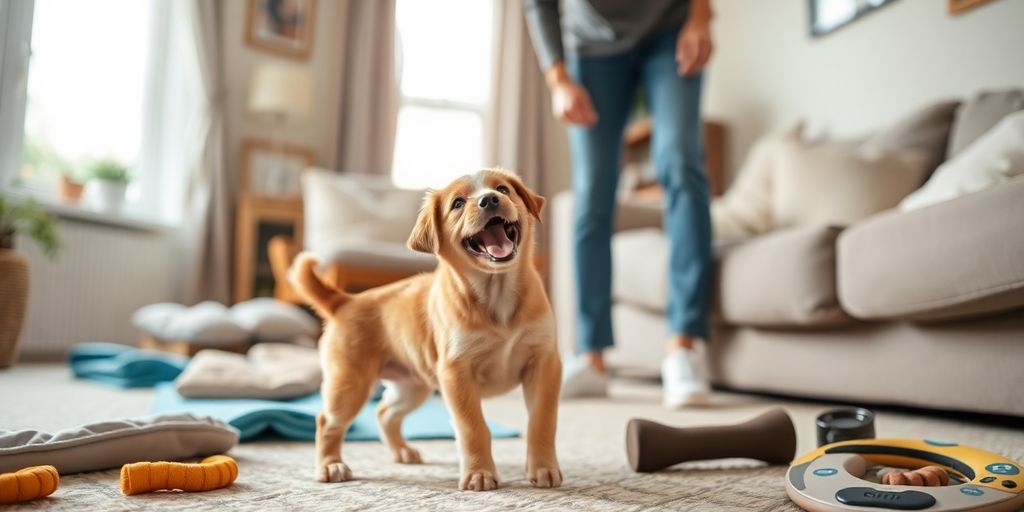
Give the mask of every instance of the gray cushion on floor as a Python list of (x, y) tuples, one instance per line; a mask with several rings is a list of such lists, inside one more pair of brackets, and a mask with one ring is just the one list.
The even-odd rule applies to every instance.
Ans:
[(189, 414), (169, 414), (131, 419), (110, 420), (49, 433), (36, 430), (9, 431), (0, 429), (0, 472), (9, 472), (36, 465), (54, 465), (61, 474), (67, 474), (116, 468), (124, 464), (145, 461), (166, 461), (194, 458), (227, 452), (237, 444), (239, 435), (237, 430), (218, 420), (208, 417), (199, 417)]

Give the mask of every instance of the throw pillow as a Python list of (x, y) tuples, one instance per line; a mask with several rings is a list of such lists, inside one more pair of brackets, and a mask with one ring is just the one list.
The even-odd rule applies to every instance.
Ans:
[(1024, 110), (1007, 116), (992, 129), (953, 158), (938, 168), (932, 178), (920, 189), (903, 200), (899, 205), (901, 210), (908, 211), (951, 199), (998, 185), (1024, 173)]
[(338, 240), (373, 240), (404, 244), (413, 226), (422, 201), (423, 191), (399, 189), (390, 184), (389, 180), (371, 176), (357, 176), (318, 169), (310, 169), (303, 173), (302, 181), (305, 219), (305, 246), (315, 252), (321, 252)]
[(946, 151), (955, 112), (961, 103), (956, 99), (932, 104), (913, 112), (893, 124), (874, 133), (861, 143), (859, 149), (866, 156), (871, 157), (911, 150), (921, 151), (927, 158), (925, 177), (931, 174), (946, 159)]
[(917, 151), (867, 158), (858, 152), (827, 145), (810, 146), (789, 137), (777, 150), (776, 172), (773, 177), (773, 215), (777, 228), (801, 225), (848, 225), (877, 212), (894, 207), (908, 194), (915, 190), (921, 182), (925, 171), (926, 157)]
[(1015, 89), (992, 92), (983, 92), (963, 104), (957, 111), (947, 153), (947, 158), (952, 158), (968, 147), (973, 142), (986, 133), (1008, 114), (1024, 109), (1024, 90)]

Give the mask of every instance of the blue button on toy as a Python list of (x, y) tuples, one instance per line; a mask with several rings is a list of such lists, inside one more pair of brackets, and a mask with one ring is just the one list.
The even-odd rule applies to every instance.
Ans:
[(982, 496), (985, 492), (981, 489), (976, 487), (966, 486), (959, 490), (964, 494), (972, 496)]
[(958, 446), (959, 443), (936, 440), (925, 439), (924, 442), (929, 445), (941, 447), (953, 447)]
[(825, 477), (832, 476), (838, 473), (837, 469), (831, 468), (821, 468), (813, 471), (814, 476)]
[(995, 463), (987, 465), (985, 469), (989, 472), (1000, 475), (1016, 475), (1020, 473), (1020, 469), (1016, 466), (1012, 464), (1008, 463)]

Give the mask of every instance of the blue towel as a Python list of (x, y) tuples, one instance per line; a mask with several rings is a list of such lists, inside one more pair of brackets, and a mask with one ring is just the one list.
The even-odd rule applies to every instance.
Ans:
[[(319, 392), (292, 400), (237, 399), (191, 399), (180, 396), (171, 384), (160, 384), (156, 389), (152, 413), (188, 412), (199, 415), (208, 415), (226, 422), (240, 431), (240, 442), (250, 441), (264, 434), (273, 433), (288, 439), (301, 440), (313, 440), (315, 436), (316, 418), (322, 403)], [(408, 439), (454, 439), (454, 431), (446, 408), (438, 397), (433, 397), (403, 420), (403, 435)], [(379, 436), (375, 412), (376, 402), (370, 402), (360, 412), (346, 434), (346, 441), (367, 440), (379, 440)], [(508, 438), (519, 436), (517, 430), (492, 422), (487, 422), (493, 438)]]
[(188, 362), (188, 358), (156, 351), (142, 350), (130, 346), (112, 343), (94, 342), (96, 343), (79, 343), (72, 348), (68, 355), (68, 362), (75, 377), (92, 380), (118, 388), (128, 388), (151, 387), (159, 383), (173, 381), (184, 369)]

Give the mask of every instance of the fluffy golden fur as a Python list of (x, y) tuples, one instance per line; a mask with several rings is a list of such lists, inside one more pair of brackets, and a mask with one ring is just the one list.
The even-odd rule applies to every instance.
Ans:
[(326, 323), (320, 346), (324, 378), (322, 389), (324, 408), (318, 418), (316, 438), (316, 479), (329, 483), (352, 478), (341, 452), (345, 432), (367, 400), (375, 380), (384, 379), (386, 390), (377, 412), (382, 438), (398, 463), (421, 463), (420, 455), (400, 434), (404, 416), (421, 405), (435, 389), (440, 389), (454, 420), (461, 463), (460, 489), (492, 490), (500, 484), (491, 450), (491, 438), (480, 407), (482, 398), (508, 392), (522, 383), (529, 416), (526, 474), (536, 487), (558, 487), (562, 480), (554, 446), (561, 370), (550, 304), (533, 263), (534, 232), (545, 200), (525, 187), (517, 175), (501, 170), (486, 170), (458, 179), (443, 189), (428, 193), (407, 244), (411, 249), (438, 255), (437, 270), (350, 296), (324, 283), (315, 272), (317, 261), (311, 254), (300, 255), (291, 271), (291, 282)]

